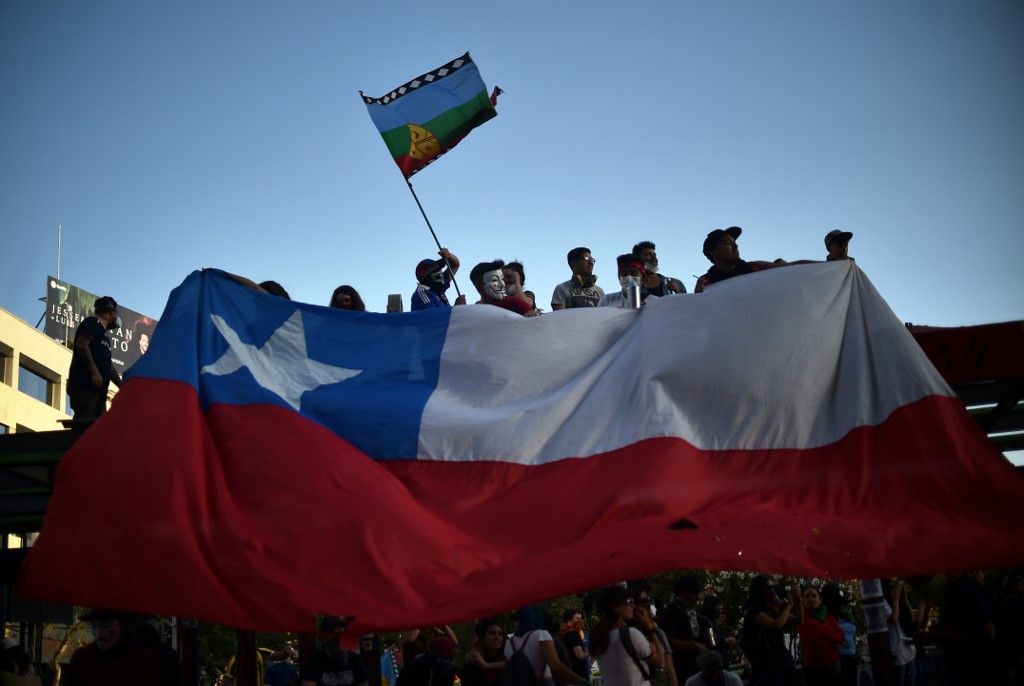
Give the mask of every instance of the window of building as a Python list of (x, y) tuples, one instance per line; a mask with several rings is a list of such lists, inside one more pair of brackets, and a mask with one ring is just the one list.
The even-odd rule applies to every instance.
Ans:
[(23, 360), (19, 365), (18, 384), (18, 390), (48, 405), (53, 405), (54, 391), (56, 385), (54, 380), (44, 375), (41, 371), (30, 365)]
[(12, 381), (13, 359), (13, 349), (0, 342), (0, 383), (11, 385)]
[(9, 428), (7, 425), (0, 423), (0, 435), (3, 435), (9, 433)]
[(34, 433), (35, 430), (27, 426), (20, 424), (16, 424), (16, 433)]

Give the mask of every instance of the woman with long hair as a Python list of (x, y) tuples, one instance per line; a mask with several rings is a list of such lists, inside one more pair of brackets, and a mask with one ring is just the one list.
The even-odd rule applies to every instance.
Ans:
[(357, 290), (349, 285), (341, 285), (334, 290), (329, 305), (332, 308), (363, 312), (366, 311), (365, 305)]
[(775, 581), (767, 575), (758, 575), (753, 579), (745, 609), (742, 632), (743, 648), (751, 663), (752, 675), (751, 686), (791, 686), (794, 672), (793, 661), (784, 641), (784, 629), (793, 617), (793, 604), (799, 596), (795, 589), (790, 589), (786, 602), (781, 602), (777, 594)]
[(845, 640), (845, 635), (835, 616), (828, 613), (817, 588), (813, 586), (807, 586), (802, 593), (802, 602), (798, 630), (802, 647), (803, 675), (807, 686), (839, 686), (841, 682), (841, 672), (839, 648)]
[(591, 633), (591, 653), (597, 660), (604, 683), (608, 686), (642, 686), (650, 684), (651, 666), (662, 667), (663, 661), (657, 639), (651, 640), (639, 630), (629, 625), (635, 618), (635, 605), (627, 590), (619, 585), (605, 589), (600, 604), (601, 616)]
[(463, 686), (491, 686), (500, 682), (506, 666), (504, 653), (505, 635), (502, 625), (496, 618), (489, 618), (480, 621), (475, 628), (477, 641), (474, 650), (467, 654), (461, 674), (461, 679)]

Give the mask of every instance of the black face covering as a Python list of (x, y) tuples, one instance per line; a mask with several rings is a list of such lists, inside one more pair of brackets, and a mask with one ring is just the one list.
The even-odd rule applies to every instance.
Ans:
[(114, 330), (119, 328), (120, 322), (119, 318), (116, 317), (106, 324), (106, 330)]
[(597, 278), (594, 274), (589, 275), (577, 274), (575, 277), (582, 287), (587, 288), (593, 287), (596, 283)]
[(446, 288), (443, 268), (424, 275), (420, 280), (419, 278), (419, 283), (437, 292), (443, 292)]

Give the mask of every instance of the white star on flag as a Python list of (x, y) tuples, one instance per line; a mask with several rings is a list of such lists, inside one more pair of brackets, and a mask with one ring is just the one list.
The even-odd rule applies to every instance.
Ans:
[(210, 315), (214, 325), (228, 343), (228, 350), (214, 363), (202, 367), (201, 373), (216, 375), (227, 375), (243, 367), (247, 368), (260, 386), (277, 395), (296, 410), (300, 410), (301, 397), (306, 391), (352, 378), (363, 371), (329, 365), (312, 360), (308, 357), (301, 309), (296, 311), (273, 334), (260, 348), (242, 342), (235, 331), (219, 315)]

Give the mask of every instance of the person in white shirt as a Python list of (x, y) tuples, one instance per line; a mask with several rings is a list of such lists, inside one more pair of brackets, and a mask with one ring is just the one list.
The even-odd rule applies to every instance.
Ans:
[(517, 626), (516, 633), (508, 637), (505, 643), (504, 652), (507, 661), (515, 651), (521, 650), (535, 670), (537, 684), (554, 685), (552, 674), (557, 673), (566, 683), (577, 684), (586, 684), (586, 680), (576, 674), (559, 659), (552, 636), (544, 627), (543, 612), (539, 606), (534, 605), (517, 611)]
[(662, 666), (662, 658), (657, 641), (650, 641), (640, 630), (628, 625), (634, 618), (634, 602), (626, 589), (620, 586), (612, 586), (604, 592), (601, 603), (602, 617), (591, 633), (591, 654), (596, 657), (605, 686), (649, 686), (651, 666)]

